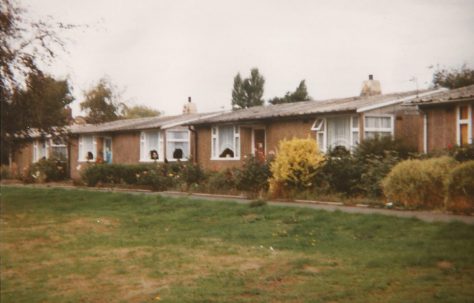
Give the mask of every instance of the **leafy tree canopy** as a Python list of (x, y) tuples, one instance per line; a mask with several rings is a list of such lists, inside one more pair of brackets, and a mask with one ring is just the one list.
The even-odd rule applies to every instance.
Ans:
[(305, 80), (302, 80), (294, 92), (287, 92), (284, 97), (273, 97), (275, 98), (269, 100), (269, 103), (275, 105), (275, 104), (290, 103), (295, 102), (306, 101), (310, 100), (310, 96), (309, 96), (307, 91), (307, 87), (305, 83)]
[(69, 93), (69, 87), (66, 81), (57, 81), (48, 76), (44, 76), (41, 67), (51, 63), (54, 59), (58, 51), (65, 50), (65, 43), (59, 34), (63, 30), (74, 28), (76, 26), (60, 23), (54, 23), (50, 21), (42, 21), (30, 20), (26, 18), (25, 10), (11, 0), (0, 0), (0, 91), (2, 162), (25, 142), (31, 134), (30, 130), (33, 126), (42, 134), (49, 132), (55, 127), (56, 132), (65, 122), (59, 115), (72, 100)]
[(264, 104), (263, 96), (265, 79), (259, 72), (260, 71), (256, 68), (251, 69), (251, 74), (249, 78), (242, 79), (239, 72), (234, 79), (234, 84), (232, 94), (232, 109), (239, 109), (262, 105)]
[(148, 117), (158, 116), (161, 114), (160, 111), (154, 109), (146, 106), (142, 105), (131, 106), (123, 105), (123, 112), (122, 110), (123, 115), (122, 118), (127, 119), (141, 118)]
[(51, 77), (33, 73), (28, 76), (26, 80), (27, 85), (25, 89), (16, 90), (9, 102), (2, 102), (1, 118), (2, 148), (2, 163), (6, 162), (8, 158), (8, 154), (16, 149), (20, 148), (22, 144), (30, 138), (32, 129), (34, 129), (44, 136), (48, 134), (59, 135), (63, 132), (62, 126), (67, 125), (70, 120), (70, 113), (67, 107), (73, 100), (67, 80), (56, 80)]
[(116, 87), (112, 84), (110, 80), (106, 78), (101, 78), (99, 82), (87, 91), (84, 92), (85, 100), (80, 103), (80, 107), (86, 114), (85, 120), (89, 123), (102, 123), (116, 120), (120, 118), (120, 113), (124, 104), (119, 101), (121, 97)]
[(469, 68), (465, 64), (461, 68), (457, 69), (439, 69), (434, 73), (433, 78), (433, 83), (435, 86), (439, 86), (448, 88), (452, 89), (466, 86), (474, 84), (474, 70)]

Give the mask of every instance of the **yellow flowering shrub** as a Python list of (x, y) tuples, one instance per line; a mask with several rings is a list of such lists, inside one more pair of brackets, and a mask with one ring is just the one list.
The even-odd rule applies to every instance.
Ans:
[(310, 138), (304, 139), (293, 138), (295, 139), (280, 141), (275, 159), (271, 164), (270, 169), (272, 173), (272, 177), (270, 180), (270, 193), (275, 196), (285, 196), (284, 190), (295, 188), (302, 188), (311, 186), (318, 167), (324, 162), (324, 157), (319, 150), (316, 141)]

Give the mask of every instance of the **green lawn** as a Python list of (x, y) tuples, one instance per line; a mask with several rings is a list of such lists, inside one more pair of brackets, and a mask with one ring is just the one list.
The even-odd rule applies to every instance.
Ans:
[(283, 302), (474, 302), (474, 227), (458, 223), (427, 224), (417, 220), (374, 215), (358, 215), (339, 212), (332, 213), (308, 209), (265, 206), (259, 207), (223, 202), (162, 198), (156, 196), (115, 193), (101, 193), (73, 190), (12, 188), (2, 187), (1, 192), (0, 250), (1, 262), (1, 302)]

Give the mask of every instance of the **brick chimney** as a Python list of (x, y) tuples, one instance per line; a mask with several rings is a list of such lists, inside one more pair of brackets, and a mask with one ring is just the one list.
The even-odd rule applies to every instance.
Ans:
[(369, 75), (369, 79), (364, 81), (363, 80), (360, 96), (368, 96), (381, 95), (381, 88), (380, 81), (376, 80), (374, 80), (373, 75)]
[(184, 104), (182, 113), (185, 114), (193, 114), (197, 113), (197, 108), (196, 104), (192, 103), (191, 101), (191, 97), (188, 97), (188, 102)]

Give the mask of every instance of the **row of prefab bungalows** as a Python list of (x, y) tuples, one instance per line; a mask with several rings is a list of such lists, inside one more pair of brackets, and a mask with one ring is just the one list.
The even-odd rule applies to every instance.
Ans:
[(70, 127), (67, 143), (36, 139), (13, 156), (17, 173), (22, 174), (31, 163), (55, 154), (67, 158), (71, 178), (78, 179), (82, 170), (91, 163), (106, 163), (129, 164), (192, 160), (205, 169), (216, 170), (242, 165), (246, 155), (268, 155), (276, 153), (278, 144), (281, 140), (295, 138), (314, 138), (323, 152), (332, 147), (343, 146), (351, 150), (362, 140), (379, 136), (389, 136), (403, 140), (422, 153), (454, 146), (472, 144), (474, 128), (473, 116), (474, 98), (474, 85), (452, 90), (436, 89), (387, 94), (371, 93), (356, 97), (253, 107), (229, 112), (205, 113), (199, 114), (188, 108), (196, 109), (194, 104), (187, 104), (182, 115), (123, 120), (93, 125), (74, 125)]

